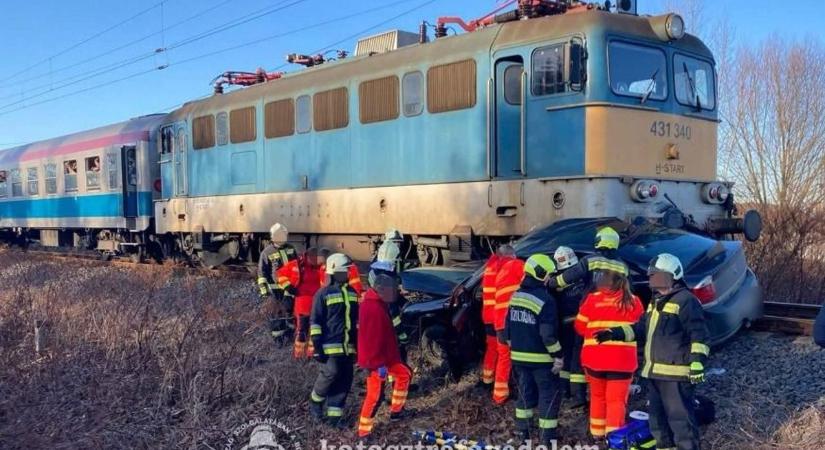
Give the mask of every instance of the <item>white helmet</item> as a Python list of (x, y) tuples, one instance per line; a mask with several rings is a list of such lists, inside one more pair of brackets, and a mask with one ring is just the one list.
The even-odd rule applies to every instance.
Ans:
[(671, 274), (674, 280), (680, 280), (683, 276), (683, 268), (679, 258), (671, 254), (663, 253), (655, 257), (650, 263), (648, 269), (648, 275), (658, 272), (668, 273)]
[(558, 270), (563, 270), (578, 264), (578, 258), (575, 252), (570, 247), (564, 246), (559, 246), (556, 250), (553, 257), (555, 261)]
[(340, 253), (336, 253), (329, 256), (326, 261), (325, 271), (327, 275), (332, 275), (335, 273), (347, 273), (349, 268), (353, 264), (350, 258), (344, 254)]
[(286, 243), (288, 239), (288, 231), (286, 227), (279, 223), (275, 223), (270, 229), (270, 236), (271, 240), (274, 244), (279, 245)]
[(384, 241), (399, 241), (397, 242), (403, 241), (403, 237), (399, 230), (393, 228), (384, 233)]
[(394, 242), (390, 241), (386, 241), (379, 247), (376, 260), (382, 262), (395, 262), (399, 258), (400, 252), (399, 246)]

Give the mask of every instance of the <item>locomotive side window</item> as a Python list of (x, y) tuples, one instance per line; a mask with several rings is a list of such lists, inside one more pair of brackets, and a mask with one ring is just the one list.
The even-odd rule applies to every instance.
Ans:
[(39, 194), (38, 175), (38, 167), (32, 167), (27, 169), (27, 179), (28, 195), (35, 196)]
[(427, 74), (427, 105), (429, 113), (440, 113), (474, 107), (476, 103), (476, 64), (474, 60), (467, 60), (431, 67)]
[(514, 65), (507, 67), (504, 72), (504, 98), (507, 103), (513, 105), (521, 105), (521, 93), (522, 85), (521, 76), (524, 68), (520, 65)]
[(637, 97), (644, 99), (663, 100), (667, 98), (667, 79), (666, 58), (663, 51), (657, 48), (616, 41), (609, 43), (609, 72), (611, 88), (615, 94), (624, 96)]
[(0, 170), (0, 198), (6, 197), (7, 195), (7, 171), (3, 170)]
[(108, 153), (106, 156), (106, 167), (108, 178), (108, 186), (110, 190), (114, 190), (119, 187), (118, 178), (118, 172), (117, 155), (114, 153)]
[(99, 156), (94, 156), (85, 159), (86, 175), (86, 186), (87, 190), (100, 190), (100, 182), (101, 162)]
[(218, 146), (223, 146), (228, 144), (229, 138), (229, 134), (228, 130), (229, 126), (228, 121), (228, 114), (225, 112), (219, 112), (216, 116), (216, 137)]
[(311, 98), (309, 95), (301, 95), (296, 100), (296, 129), (297, 133), (306, 133), (310, 131), (312, 127)]
[(210, 148), (215, 146), (215, 117), (211, 114), (195, 118), (192, 122), (192, 131), (193, 149), (196, 150)]
[(320, 92), (313, 95), (313, 120), (316, 131), (323, 131), (337, 129), (346, 127), (349, 121), (348, 112), (348, 91), (346, 87), (343, 87)]
[(233, 143), (240, 143), (254, 141), (257, 135), (256, 124), (256, 108), (253, 106), (243, 108), (230, 111), (230, 141)]
[(11, 172), (12, 196), (15, 197), (20, 197), (23, 195), (22, 182), (21, 178), (20, 169), (12, 169)]
[(63, 162), (64, 182), (64, 190), (67, 192), (72, 192), (77, 191), (77, 178), (78, 168), (76, 160), (68, 160)]
[(288, 136), (293, 135), (295, 130), (295, 112), (294, 101), (291, 99), (284, 99), (267, 103), (265, 106), (265, 138), (272, 138)]
[(416, 116), (422, 113), (424, 108), (423, 97), (423, 72), (416, 71), (405, 74), (402, 81), (403, 99), (403, 105), (404, 115), (408, 117)]
[(565, 62), (564, 53), (564, 43), (550, 46), (537, 49), (532, 56), (532, 93), (537, 96), (564, 93), (567, 89), (564, 67)]
[(679, 103), (685, 105), (710, 110), (715, 109), (715, 89), (714, 70), (710, 63), (687, 56), (676, 54), (674, 57), (674, 77), (676, 98)]
[(47, 194), (57, 194), (57, 165), (53, 163), (49, 163), (44, 166), (44, 170), (45, 190)]
[(365, 124), (396, 119), (399, 115), (399, 80), (397, 76), (391, 76), (362, 82), (359, 86), (359, 114), (360, 122)]

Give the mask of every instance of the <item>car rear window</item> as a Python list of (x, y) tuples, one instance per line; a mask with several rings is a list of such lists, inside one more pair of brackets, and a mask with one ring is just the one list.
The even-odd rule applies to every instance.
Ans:
[(666, 252), (677, 256), (685, 267), (689, 267), (692, 263), (707, 254), (715, 245), (716, 241), (702, 236), (678, 230), (660, 228), (650, 233), (644, 232), (640, 233), (623, 244), (619, 252), (623, 258), (636, 264), (641, 267), (646, 267), (650, 260), (660, 253)]

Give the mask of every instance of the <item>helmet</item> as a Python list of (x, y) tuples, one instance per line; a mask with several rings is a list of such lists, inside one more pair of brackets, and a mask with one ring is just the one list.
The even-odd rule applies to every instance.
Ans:
[(401, 233), (396, 229), (392, 228), (385, 232), (384, 237), (384, 241), (403, 241), (403, 237)]
[(611, 249), (613, 250), (618, 249), (620, 241), (619, 235), (613, 228), (608, 226), (602, 228), (597, 231), (595, 241), (595, 249)]
[(556, 272), (556, 268), (555, 264), (550, 256), (543, 254), (534, 254), (527, 259), (524, 266), (525, 274), (529, 275), (539, 281), (545, 281), (552, 273)]
[(563, 270), (573, 266), (578, 263), (578, 258), (576, 254), (570, 247), (564, 246), (559, 246), (555, 252), (553, 257), (555, 261), (556, 265), (559, 270)]
[(270, 237), (272, 242), (277, 245), (283, 244), (287, 242), (288, 238), (288, 231), (286, 227), (279, 223), (275, 223), (270, 229)]
[(400, 254), (400, 250), (397, 243), (390, 241), (386, 241), (379, 247), (377, 257), (377, 261), (386, 262), (394, 262), (398, 259)]
[(683, 268), (679, 258), (671, 254), (666, 253), (662, 253), (653, 258), (650, 263), (648, 269), (648, 275), (658, 272), (667, 273), (671, 274), (674, 280), (680, 280), (683, 276)]
[(327, 258), (326, 263), (325, 270), (326, 274), (331, 275), (338, 273), (347, 273), (349, 268), (352, 264), (351, 259), (347, 255), (340, 253), (334, 253)]

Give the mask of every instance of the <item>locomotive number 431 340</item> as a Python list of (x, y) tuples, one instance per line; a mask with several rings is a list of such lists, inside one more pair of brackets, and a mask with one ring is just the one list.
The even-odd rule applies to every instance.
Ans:
[(665, 137), (678, 139), (691, 140), (691, 127), (688, 125), (681, 124), (677, 122), (657, 121), (653, 121), (650, 127), (649, 132), (653, 135), (659, 137)]

